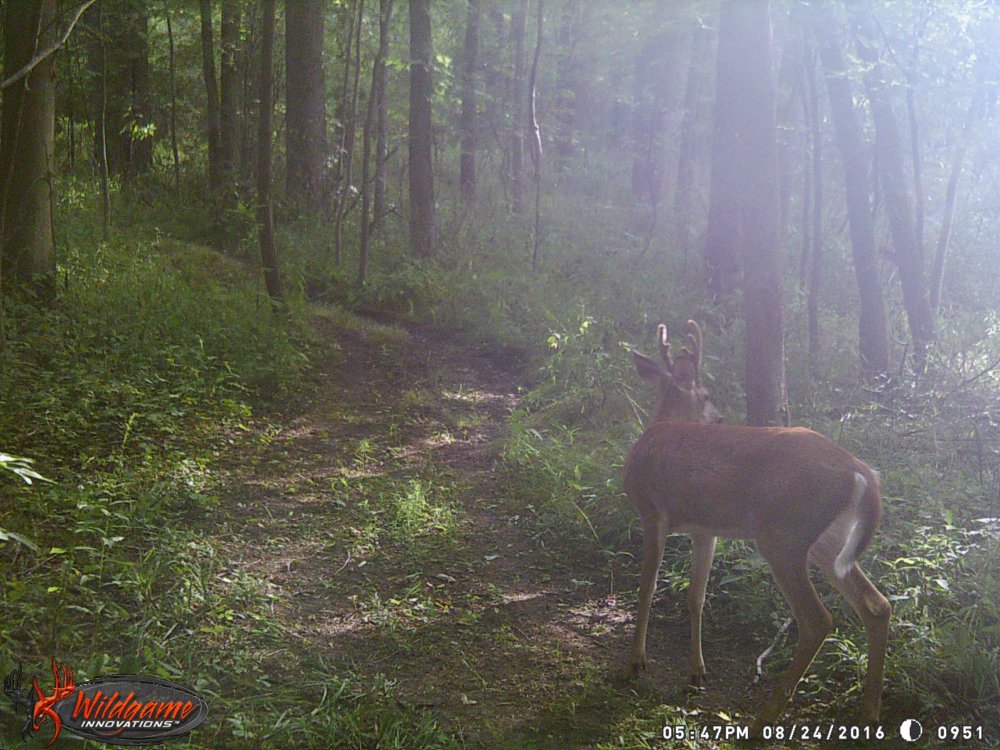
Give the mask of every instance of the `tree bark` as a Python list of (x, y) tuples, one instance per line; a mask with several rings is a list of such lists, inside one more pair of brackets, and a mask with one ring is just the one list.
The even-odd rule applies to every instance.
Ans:
[(741, 124), (735, 138), (738, 146), (737, 159), (733, 165), (742, 182), (741, 218), (744, 259), (743, 290), (743, 308), (746, 325), (746, 365), (747, 423), (753, 425), (779, 424), (784, 403), (784, 365), (782, 287), (782, 249), (780, 245), (779, 184), (777, 156), (775, 91), (771, 55), (771, 24), (769, 3), (765, 0), (723, 0), (720, 24), (720, 60), (723, 56), (723, 40), (735, 46), (730, 52), (743, 62), (738, 69), (727, 69), (726, 73), (735, 77), (725, 88), (739, 91), (738, 97), (729, 103)]
[(865, 79), (875, 131), (880, 183), (884, 194), (895, 256), (913, 345), (915, 363), (918, 370), (923, 370), (927, 348), (934, 338), (934, 322), (929, 302), (922, 249), (917, 240), (912, 206), (905, 178), (901, 144), (896, 118), (877, 52), (868, 41), (873, 38), (870, 19), (859, 10), (854, 17), (856, 47), (859, 57), (868, 67)]
[(275, 24), (275, 0), (263, 0), (262, 5), (259, 85), (260, 107), (258, 122), (257, 145), (257, 205), (256, 209), (259, 235), (259, 246), (266, 289), (275, 310), (280, 309), (284, 301), (274, 237), (272, 187), (272, 120), (273, 98), (273, 51)]
[(476, 78), (480, 8), (480, 0), (468, 0), (467, 20), (461, 74), (462, 97), (460, 126), (461, 136), (460, 176), (460, 192), (463, 200), (470, 202), (475, 199), (476, 181)]
[(410, 35), (409, 150), (409, 189), (410, 211), (409, 223), (411, 252), (418, 257), (429, 257), (434, 254), (435, 238), (435, 217), (432, 148), (432, 123), (431, 100), (433, 91), (431, 74), (432, 54), (432, 44), (430, 14), (430, 0), (409, 0)]
[(200, 0), (200, 32), (203, 74), (206, 90), (206, 107), (208, 154), (208, 180), (210, 189), (215, 193), (221, 188), (222, 180), (220, 130), (221, 132), (220, 117), (219, 92), (215, 70), (212, 19), (212, 0)]
[[(55, 295), (56, 266), (54, 245), (52, 208), (54, 199), (52, 182), (55, 100), (53, 57), (48, 56), (34, 67), (27, 76), (3, 90), (2, 124), (0, 128), (0, 241), (2, 248), (0, 267), (9, 287), (33, 293), (43, 300), (51, 300)], [(17, 71), (32, 59), (36, 51), (54, 38), (55, 0), (23, 0), (4, 4), (4, 71), (6, 77)]]
[(859, 292), (859, 349), (863, 370), (868, 377), (887, 372), (889, 365), (888, 331), (884, 297), (877, 264), (871, 201), (871, 186), (866, 159), (866, 150), (843, 55), (833, 31), (833, 20), (827, 12), (821, 12), (814, 20), (814, 27), (819, 43), (819, 51), (825, 75), (832, 116), (843, 168), (848, 220), (855, 274)]
[(290, 203), (311, 215), (320, 215), (324, 202), (323, 182), (326, 151), (325, 86), (323, 68), (323, 55), (325, 0), (297, 0), (286, 5), (286, 192)]

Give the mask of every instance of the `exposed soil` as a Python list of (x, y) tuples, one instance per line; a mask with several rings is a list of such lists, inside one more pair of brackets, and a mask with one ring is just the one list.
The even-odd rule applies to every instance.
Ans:
[[(348, 334), (320, 319), (317, 323), (337, 344), (338, 354), (318, 364), (310, 397), (251, 426), (252, 436), (229, 461), (219, 522), (220, 542), (231, 549), (238, 570), (261, 579), (274, 597), (275, 615), (288, 642), (275, 648), (315, 654), (331, 667), (370, 682), (382, 674), (401, 703), (433, 714), (443, 728), (490, 747), (584, 747), (615, 738), (616, 727), (644, 709), (684, 700), (688, 620), (677, 597), (659, 597), (649, 636), (650, 667), (638, 687), (619, 679), (631, 634), (638, 561), (614, 572), (597, 544), (556, 538), (538, 522), (499, 463), (506, 418), (519, 400), (518, 376), (509, 357), (474, 351), (448, 336), (429, 330), (400, 331), (373, 325)], [(748, 695), (752, 657), (761, 645), (712, 623), (709, 610), (706, 625), (706, 654), (713, 674), (701, 707), (747, 710), (758, 694)]]

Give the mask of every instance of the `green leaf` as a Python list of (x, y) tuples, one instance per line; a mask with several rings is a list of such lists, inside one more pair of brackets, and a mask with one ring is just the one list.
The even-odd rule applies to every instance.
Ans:
[(27, 547), (37, 554), (41, 551), (38, 545), (30, 539), (19, 534), (2, 528), (0, 528), (0, 541), (13, 541)]

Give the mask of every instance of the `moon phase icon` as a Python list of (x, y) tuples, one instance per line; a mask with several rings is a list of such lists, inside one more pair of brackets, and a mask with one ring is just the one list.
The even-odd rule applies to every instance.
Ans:
[(907, 719), (902, 722), (899, 729), (902, 739), (908, 742), (913, 742), (919, 739), (922, 735), (923, 731), (920, 722), (914, 719)]

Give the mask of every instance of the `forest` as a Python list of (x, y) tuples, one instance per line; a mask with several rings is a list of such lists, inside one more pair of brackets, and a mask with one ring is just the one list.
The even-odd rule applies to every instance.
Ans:
[[(1000, 4), (975, 0), (3, 0), (0, 147), (0, 673), (0, 746), (98, 747), (153, 740), (184, 748), (731, 748), (753, 735), (765, 747), (1000, 747), (1000, 46)], [(72, 711), (112, 676), (188, 697), (207, 708), (164, 729), (87, 730)]]

